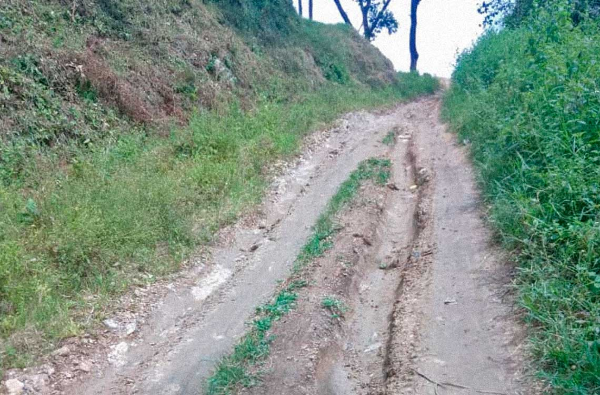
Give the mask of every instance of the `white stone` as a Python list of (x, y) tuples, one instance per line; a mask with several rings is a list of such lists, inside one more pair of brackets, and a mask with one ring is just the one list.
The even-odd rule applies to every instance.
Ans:
[(25, 385), (20, 381), (16, 379), (10, 379), (5, 382), (5, 386), (7, 390), (8, 395), (18, 395), (23, 394)]

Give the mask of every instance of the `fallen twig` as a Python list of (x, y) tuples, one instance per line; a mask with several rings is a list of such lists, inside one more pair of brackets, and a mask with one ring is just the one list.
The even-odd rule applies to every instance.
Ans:
[(414, 373), (431, 383), (435, 385), (434, 391), (437, 395), (437, 386), (444, 387), (448, 387), (446, 386), (467, 390), (472, 390), (478, 393), (484, 394), (499, 395), (507, 395), (506, 393), (493, 391), (481, 390), (476, 389), (466, 386), (449, 382), (440, 382), (436, 381), (415, 369), (412, 369)]

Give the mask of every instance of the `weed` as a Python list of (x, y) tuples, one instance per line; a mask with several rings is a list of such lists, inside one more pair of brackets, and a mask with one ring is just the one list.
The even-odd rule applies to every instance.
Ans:
[(390, 146), (394, 145), (396, 142), (396, 135), (395, 131), (391, 131), (386, 134), (382, 141), (383, 144)]
[(337, 318), (342, 317), (345, 312), (347, 312), (348, 308), (345, 303), (335, 297), (331, 296), (325, 296), (321, 302), (321, 306), (329, 310), (332, 318)]
[(295, 307), (297, 296), (294, 290), (306, 286), (306, 282), (298, 280), (293, 282), (285, 289), (278, 294), (273, 302), (257, 307), (257, 316), (254, 320), (249, 331), (238, 343), (231, 354), (222, 359), (217, 365), (213, 374), (207, 381), (207, 394), (226, 394), (239, 385), (247, 387), (251, 386), (257, 381), (257, 377), (248, 372), (249, 367), (269, 354), (269, 347), (274, 338), (267, 334), (275, 322)]

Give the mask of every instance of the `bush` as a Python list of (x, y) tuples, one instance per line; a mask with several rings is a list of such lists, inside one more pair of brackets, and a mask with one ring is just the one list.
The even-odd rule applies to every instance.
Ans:
[(600, 32), (596, 21), (586, 20), (575, 26), (568, 8), (558, 6), (545, 8), (518, 28), (486, 33), (473, 48), (461, 56), (453, 76), (453, 85), (445, 98), (444, 115), (461, 137), (472, 141), (471, 150), (486, 197), (491, 204), (490, 218), (504, 243), (516, 252), (519, 264), (518, 284), (521, 304), (527, 312), (527, 320), (531, 325), (531, 342), (534, 354), (539, 362), (540, 375), (550, 383), (555, 393), (586, 394), (600, 393), (600, 133), (600, 96), (597, 91), (600, 80)]

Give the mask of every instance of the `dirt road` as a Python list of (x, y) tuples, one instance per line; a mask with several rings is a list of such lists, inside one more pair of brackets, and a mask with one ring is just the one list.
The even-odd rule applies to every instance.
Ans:
[[(439, 121), (440, 98), (435, 96), (379, 112), (349, 114), (334, 129), (315, 134), (307, 141), (305, 153), (293, 164), (282, 170), (258, 212), (221, 233), (219, 243), (180, 279), (162, 286), (137, 318), (135, 330), (121, 333), (118, 316), (112, 330), (116, 333), (82, 353), (91, 363), (91, 369), (76, 369), (81, 360), (63, 363), (73, 371), (59, 370), (53, 387), (46, 387), (47, 393), (82, 394), (199, 394), (216, 362), (230, 350), (243, 333), (257, 306), (270, 299), (279, 281), (285, 279), (320, 213), (341, 184), (361, 161), (372, 157), (387, 157), (392, 163), (392, 181), (385, 187), (367, 184), (338, 220), (342, 228), (333, 241), (333, 248), (310, 266), (309, 285), (300, 292), (297, 308), (273, 327), (275, 337), (269, 359), (260, 367), (263, 379), (259, 385), (239, 392), (257, 394), (430, 394), (525, 393), (520, 386), (519, 326), (514, 321), (511, 300), (505, 300), (510, 269), (489, 240), (489, 232), (484, 228), (473, 177), (463, 148)], [(325, 297), (334, 297), (345, 306), (343, 314), (335, 316), (321, 305)], [(395, 137), (393, 145), (381, 142), (392, 131)], [(66, 358), (58, 352), (55, 359)]]

